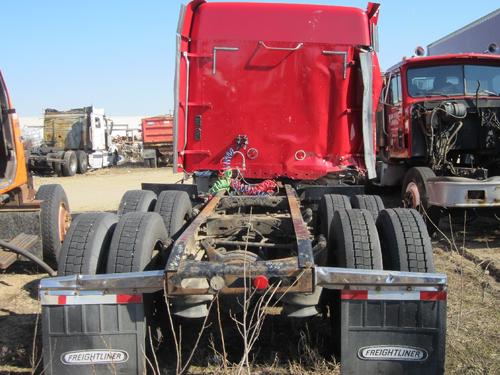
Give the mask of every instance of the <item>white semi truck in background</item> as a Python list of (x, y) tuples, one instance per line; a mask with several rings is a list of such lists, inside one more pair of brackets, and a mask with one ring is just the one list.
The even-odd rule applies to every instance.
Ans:
[(77, 173), (84, 174), (89, 168), (96, 169), (106, 167), (116, 163), (117, 155), (113, 148), (110, 136), (114, 122), (105, 116), (104, 110), (90, 106), (63, 111), (52, 109), (46, 109), (44, 114), (43, 131), (43, 140), (41, 145), (30, 150), (29, 163), (30, 170), (44, 174), (53, 172), (60, 176), (72, 176)]

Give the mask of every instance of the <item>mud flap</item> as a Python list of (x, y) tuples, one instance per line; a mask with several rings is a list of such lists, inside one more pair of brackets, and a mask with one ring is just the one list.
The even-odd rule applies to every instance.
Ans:
[(43, 368), (46, 374), (140, 374), (145, 373), (145, 318), (142, 300), (142, 295), (51, 295), (41, 294), (42, 312)]
[(446, 307), (446, 291), (398, 291), (382, 292), (357, 290), (357, 291), (341, 291), (341, 374), (443, 374), (445, 357)]

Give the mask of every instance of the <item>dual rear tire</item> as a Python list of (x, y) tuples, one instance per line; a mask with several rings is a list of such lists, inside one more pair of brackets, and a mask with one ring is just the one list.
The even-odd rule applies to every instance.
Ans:
[(59, 176), (70, 177), (75, 175), (76, 173), (83, 174), (87, 172), (88, 166), (88, 156), (86, 152), (82, 150), (73, 151), (72, 149), (67, 151), (62, 151), (51, 154), (50, 156), (61, 160), (61, 162), (53, 162), (52, 166), (58, 177)]
[[(327, 265), (344, 268), (376, 270), (390, 270), (416, 272), (434, 272), (434, 267), (431, 242), (424, 222), (420, 214), (416, 210), (403, 208), (389, 209), (384, 209), (379, 197), (373, 198), (369, 196), (354, 196), (349, 203), (360, 208), (347, 208), (346, 199), (325, 197), (322, 203), (326, 203), (320, 211), (324, 213), (319, 220), (328, 220), (331, 216), (331, 222), (323, 223), (322, 228), (328, 228), (328, 232), (323, 233), (327, 239)], [(341, 344), (342, 309), (340, 291), (332, 290), (323, 290), (322, 304), (329, 307), (332, 326), (333, 348), (335, 353), (340, 354)], [(326, 216), (326, 211), (334, 206), (330, 202), (340, 202), (340, 207), (335, 209)]]
[(337, 195), (325, 195), (320, 204), (319, 210), (321, 231), (327, 240), (328, 248), (327, 265), (341, 267), (363, 269), (382, 269), (415, 272), (434, 272), (434, 267), (431, 241), (423, 218), (416, 210), (403, 208), (385, 209), (380, 196), (362, 195), (357, 195), (348, 200), (347, 196)]
[(192, 217), (192, 205), (189, 196), (186, 192), (174, 190), (163, 191), (157, 196), (154, 192), (146, 190), (130, 190), (125, 193), (121, 201), (117, 212), (119, 216), (123, 215), (130, 212), (149, 212), (153, 211), (159, 214), (163, 220), (169, 237), (175, 239), (178, 235), (178, 233), (183, 227)]
[[(84, 274), (136, 272), (154, 268), (156, 263), (161, 268), (165, 260), (164, 250), (181, 229), (191, 217), (192, 211), (191, 202), (187, 193), (180, 191), (164, 191), (158, 197), (152, 191), (142, 190), (133, 190), (125, 193), (120, 203), (117, 214), (107, 213), (85, 213), (78, 215), (67, 234), (59, 254), (59, 273), (65, 275), (78, 273)], [(156, 262), (151, 263), (154, 257)]]

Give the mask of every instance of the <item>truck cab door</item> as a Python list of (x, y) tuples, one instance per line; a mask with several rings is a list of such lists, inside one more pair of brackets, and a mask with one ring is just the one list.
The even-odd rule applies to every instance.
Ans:
[(13, 191), (14, 188), (21, 186), (28, 181), (28, 175), (20, 129), (17, 115), (10, 100), (1, 72), (0, 73), (0, 195), (7, 192)]
[(407, 143), (407, 134), (404, 127), (403, 106), (401, 80), (401, 76), (399, 72), (397, 72), (390, 75), (389, 80), (386, 86), (384, 102), (385, 123), (385, 127), (389, 157), (402, 157), (406, 155)]
[(90, 131), (91, 137), (91, 146), (92, 150), (101, 150), (101, 151), (106, 149), (106, 121), (103, 111), (94, 110), (90, 115), (91, 117), (91, 133)]

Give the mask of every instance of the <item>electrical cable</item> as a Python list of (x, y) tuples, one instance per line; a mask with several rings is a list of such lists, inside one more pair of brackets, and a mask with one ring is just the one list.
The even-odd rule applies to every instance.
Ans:
[[(276, 194), (278, 187), (277, 183), (273, 180), (268, 179), (256, 184), (251, 184), (246, 181), (240, 168), (236, 167), (233, 169), (231, 165), (234, 157), (237, 154), (241, 155), (242, 159), (242, 167), (245, 168), (246, 160), (243, 153), (230, 147), (221, 159), (221, 167), (218, 180), (213, 184), (209, 191), (210, 194), (215, 194), (221, 191), (225, 191), (229, 192), (231, 188), (236, 194), (251, 195), (267, 195)], [(236, 170), (237, 176), (233, 179), (233, 170)]]

